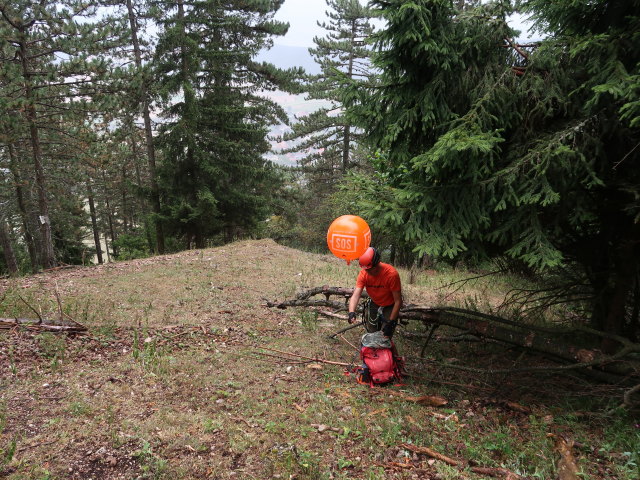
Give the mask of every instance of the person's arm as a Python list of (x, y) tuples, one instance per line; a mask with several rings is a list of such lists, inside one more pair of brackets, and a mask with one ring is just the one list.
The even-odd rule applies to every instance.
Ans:
[(401, 291), (392, 291), (392, 294), (394, 299), (394, 303), (392, 311), (389, 320), (392, 321), (397, 321), (399, 314), (400, 309), (402, 305), (402, 295)]
[(355, 316), (350, 314), (355, 312), (362, 293), (363, 289), (362, 287), (356, 287), (350, 299), (349, 304), (349, 324), (355, 323)]

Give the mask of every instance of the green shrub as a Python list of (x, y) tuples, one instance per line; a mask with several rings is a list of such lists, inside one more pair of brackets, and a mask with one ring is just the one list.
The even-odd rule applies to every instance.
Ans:
[(127, 260), (147, 257), (149, 254), (147, 241), (142, 232), (135, 232), (133, 233), (120, 235), (113, 243), (112, 246), (115, 252), (117, 252), (116, 258), (119, 260)]

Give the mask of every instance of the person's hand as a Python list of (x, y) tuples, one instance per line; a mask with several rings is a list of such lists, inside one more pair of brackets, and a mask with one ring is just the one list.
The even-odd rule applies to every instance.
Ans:
[(393, 334), (395, 328), (397, 324), (396, 320), (392, 321), (390, 321), (386, 322), (382, 328), (383, 335), (390, 338)]
[(351, 324), (355, 323), (356, 319), (356, 313), (354, 312), (349, 312), (348, 315), (348, 322)]

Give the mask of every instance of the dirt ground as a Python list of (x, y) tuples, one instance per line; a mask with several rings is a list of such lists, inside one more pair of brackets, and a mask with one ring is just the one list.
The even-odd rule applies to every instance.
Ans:
[[(334, 340), (327, 337), (347, 324), (302, 308), (281, 310), (265, 307), (266, 302), (291, 298), (302, 289), (324, 285), (352, 287), (358, 270), (330, 256), (307, 253), (283, 247), (269, 240), (239, 242), (222, 247), (99, 266), (64, 269), (0, 282), (0, 317), (59, 318), (71, 318), (89, 328), (85, 335), (63, 335), (27, 329), (0, 330), (0, 476), (12, 479), (339, 479), (422, 479), (489, 478), (472, 470), (487, 467), (496, 478), (555, 478), (562, 461), (574, 461), (581, 479), (639, 479), (640, 427), (636, 416), (616, 410), (621, 390), (607, 385), (594, 385), (579, 377), (492, 376), (440, 368), (439, 360), (482, 368), (536, 363), (540, 360), (484, 342), (468, 343), (447, 341), (448, 332), (439, 332), (423, 359), (419, 358), (425, 326), (410, 324), (400, 328), (395, 338), (410, 374), (401, 384), (375, 388), (357, 384), (350, 367), (331, 365), (317, 359), (356, 365), (360, 330), (353, 330)], [(406, 302), (428, 305), (444, 301), (435, 271), (423, 272), (417, 282), (409, 285), (409, 272), (401, 271)], [(475, 291), (456, 291), (456, 296), (492, 299), (498, 295), (493, 289), (481, 288)], [(418, 403), (415, 398), (438, 395), (448, 400), (446, 405), (435, 407)], [(415, 447), (426, 447), (460, 463), (421, 453)]]

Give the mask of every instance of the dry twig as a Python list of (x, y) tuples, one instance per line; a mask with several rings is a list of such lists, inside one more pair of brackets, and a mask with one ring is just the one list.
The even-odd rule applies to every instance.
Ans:
[[(467, 463), (447, 456), (427, 447), (422, 447), (414, 445), (403, 443), (400, 447), (418, 454), (423, 454), (452, 466), (460, 467), (464, 467)], [(469, 467), (472, 472), (496, 478), (504, 478), (508, 480), (512, 480), (521, 479), (522, 477), (506, 469), (502, 468), (472, 466)]]

